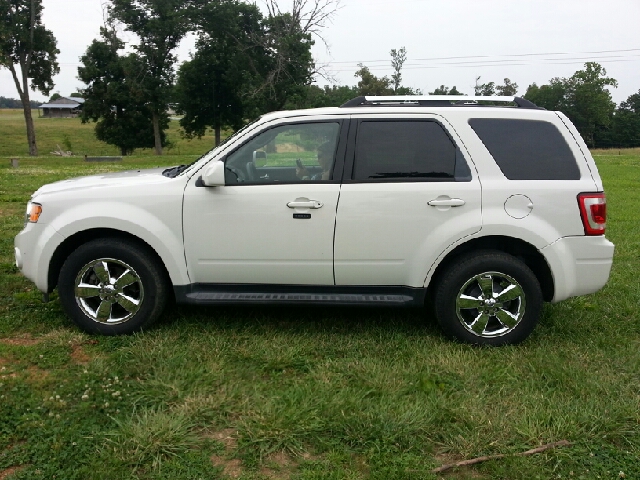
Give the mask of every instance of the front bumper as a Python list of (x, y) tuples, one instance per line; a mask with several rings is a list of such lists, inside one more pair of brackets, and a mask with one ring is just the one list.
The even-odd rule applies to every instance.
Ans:
[(614, 245), (603, 236), (581, 236), (577, 237), (564, 237), (540, 250), (549, 263), (554, 278), (555, 292), (552, 302), (555, 303), (571, 297), (593, 293), (601, 289), (608, 280), (613, 261)]
[(65, 239), (54, 229), (46, 224), (32, 223), (27, 223), (24, 229), (15, 237), (14, 244), (14, 250), (16, 265), (26, 277), (35, 283), (39, 291), (48, 292), (48, 272), (51, 259), (56, 248)]

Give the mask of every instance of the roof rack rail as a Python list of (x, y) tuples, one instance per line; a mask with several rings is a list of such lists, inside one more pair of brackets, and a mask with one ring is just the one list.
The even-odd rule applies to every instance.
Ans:
[(414, 96), (360, 96), (352, 99), (340, 106), (340, 108), (370, 106), (439, 106), (487, 106), (487, 104), (478, 102), (507, 103), (515, 104), (516, 108), (535, 109), (545, 109), (523, 98), (515, 96), (464, 96), (442, 95)]

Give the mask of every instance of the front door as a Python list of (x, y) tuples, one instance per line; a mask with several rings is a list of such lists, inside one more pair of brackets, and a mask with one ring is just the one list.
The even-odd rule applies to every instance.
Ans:
[(184, 195), (184, 227), (185, 253), (192, 283), (239, 284), (333, 285), (333, 239), (340, 182), (333, 179), (337, 168), (341, 170), (346, 138), (341, 142), (342, 120), (326, 120), (276, 125), (262, 131), (225, 157), (226, 185), (219, 187), (203, 187), (194, 176), (189, 182)]

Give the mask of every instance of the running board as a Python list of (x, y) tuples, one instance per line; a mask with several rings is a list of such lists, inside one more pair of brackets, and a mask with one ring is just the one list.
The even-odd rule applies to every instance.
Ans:
[(177, 302), (181, 303), (202, 305), (225, 304), (297, 304), (356, 305), (423, 306), (426, 290), (421, 288), (399, 287), (335, 287), (268, 285), (270, 286), (252, 285), (195, 285), (174, 287)]

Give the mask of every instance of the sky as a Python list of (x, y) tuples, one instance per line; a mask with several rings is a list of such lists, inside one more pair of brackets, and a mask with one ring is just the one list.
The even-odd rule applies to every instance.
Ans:
[[(402, 72), (402, 84), (428, 93), (442, 84), (471, 95), (478, 76), (480, 83), (494, 82), (501, 85), (505, 77), (518, 84), (518, 94), (523, 96), (530, 83), (545, 84), (553, 77), (569, 77), (589, 61), (599, 62), (618, 83), (618, 88), (610, 88), (613, 100), (618, 103), (640, 90), (640, 0), (342, 0), (341, 7), (322, 31), (326, 44), (317, 39), (313, 51), (317, 64), (322, 66), (327, 78), (317, 77), (317, 84), (356, 85), (354, 74), (361, 62), (377, 76), (392, 76), (390, 50), (405, 47), (408, 56)], [(54, 91), (66, 96), (84, 86), (76, 77), (81, 56), (94, 38), (98, 38), (103, 19), (103, 0), (43, 0), (43, 22), (58, 40), (60, 72), (54, 79)], [(10, 73), (4, 67), (0, 71), (0, 96), (19, 98)], [(176, 52), (179, 62), (188, 60), (195, 47), (192, 37), (183, 40)], [(30, 92), (33, 100), (43, 101), (47, 98), (39, 92)], [(288, 10), (292, 0), (279, 0), (280, 9)]]

